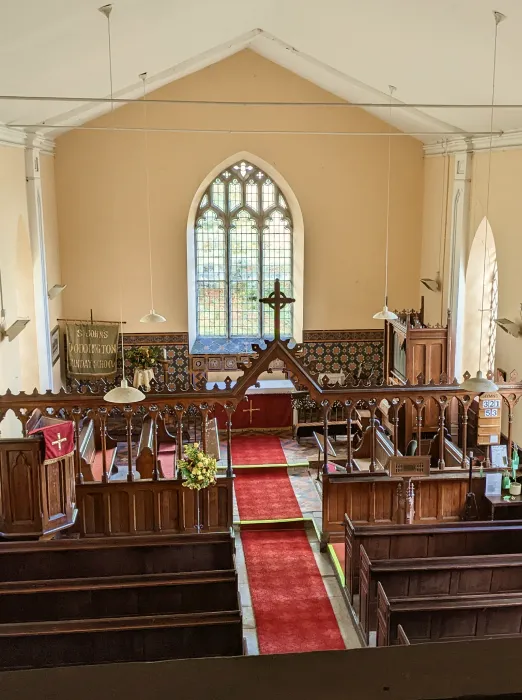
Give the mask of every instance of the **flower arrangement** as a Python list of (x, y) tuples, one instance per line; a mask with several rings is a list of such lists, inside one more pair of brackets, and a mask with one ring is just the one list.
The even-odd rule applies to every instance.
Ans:
[(154, 367), (159, 361), (161, 357), (161, 348), (157, 346), (148, 347), (144, 346), (137, 347), (133, 346), (126, 351), (126, 357), (133, 367), (143, 369), (148, 369)]
[(184, 458), (178, 461), (178, 467), (180, 470), (184, 481), (183, 486), (191, 489), (200, 490), (215, 484), (216, 480), (217, 466), (217, 462), (215, 458), (211, 457), (200, 450), (199, 443), (194, 443), (184, 445)]

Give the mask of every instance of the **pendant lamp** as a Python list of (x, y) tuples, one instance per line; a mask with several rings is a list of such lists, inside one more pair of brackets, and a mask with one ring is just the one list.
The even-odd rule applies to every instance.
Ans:
[(122, 364), (122, 371), (123, 377), (120, 383), (120, 386), (114, 388), (104, 395), (104, 400), (111, 403), (128, 404), (138, 402), (145, 398), (145, 394), (135, 387), (129, 385), (125, 375), (124, 339), (123, 338), (123, 323), (121, 322), (120, 334), (121, 340)]
[(386, 228), (385, 268), (385, 278), (384, 301), (383, 309), (372, 317), (377, 320), (394, 320), (399, 317), (388, 309), (388, 265), (389, 243), (389, 226), (390, 204), (390, 188), (391, 166), (391, 109), (393, 93), (396, 89), (393, 85), (389, 86), (390, 92), (389, 123), (388, 148), (388, 169), (387, 192), (387, 205)]
[(495, 94), (497, 53), (497, 48), (498, 26), (506, 17), (503, 13), (493, 11), (495, 25), (493, 63), (490, 120), (490, 134), (487, 191), (486, 208), (486, 227), (484, 239), (483, 285), (482, 290), (481, 319), (479, 354), (479, 367), (475, 377), (471, 377), (463, 382), (460, 386), (461, 389), (477, 394), (485, 392), (493, 392), (498, 391), (498, 386), (491, 380), (484, 376), (480, 368), (482, 360), (482, 347), (484, 319), (484, 293), (486, 273), (487, 245), (487, 240), (489, 225), (489, 212), (492, 154), (493, 126)]
[[(145, 398), (143, 392), (129, 385), (125, 377), (124, 339), (123, 334), (122, 305), (122, 272), (120, 266), (120, 330), (122, 357), (122, 369), (123, 377), (119, 387), (115, 387), (104, 395), (104, 400), (113, 403), (128, 404), (138, 402)], [(110, 16), (112, 9), (112, 5), (106, 5), (98, 9), (107, 18), (108, 26), (108, 47), (109, 69), (111, 116), (114, 110), (113, 97), (112, 55), (111, 44), (111, 25)]]
[(149, 171), (148, 164), (148, 143), (147, 120), (146, 93), (146, 81), (147, 73), (140, 73), (139, 77), (142, 81), (143, 87), (143, 98), (145, 114), (144, 125), (144, 146), (145, 158), (146, 190), (147, 211), (148, 231), (149, 261), (150, 283), (151, 311), (140, 319), (140, 323), (159, 323), (166, 322), (166, 318), (155, 311), (153, 297), (153, 273), (152, 256), (151, 233), (150, 195)]

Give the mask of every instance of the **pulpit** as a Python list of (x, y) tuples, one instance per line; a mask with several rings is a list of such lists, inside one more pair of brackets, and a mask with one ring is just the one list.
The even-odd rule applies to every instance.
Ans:
[(45, 462), (44, 441), (41, 436), (36, 435), (31, 437), (11, 439), (0, 439), (0, 537), (12, 539), (48, 538), (60, 531), (73, 525), (77, 517), (74, 462), (74, 455), (65, 456), (50, 463)]

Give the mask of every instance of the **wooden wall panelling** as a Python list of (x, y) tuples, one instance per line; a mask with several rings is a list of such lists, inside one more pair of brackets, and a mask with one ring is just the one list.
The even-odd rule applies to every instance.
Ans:
[[(89, 483), (77, 486), (78, 504), (81, 516), (77, 527), (82, 537), (127, 536), (158, 533), (165, 534), (175, 534), (195, 530), (197, 522), (197, 493), (184, 487), (181, 480), (141, 480), (133, 482)], [(224, 477), (219, 477), (217, 485), (203, 491), (200, 496), (200, 521), (205, 531), (226, 531), (232, 526), (232, 480)]]

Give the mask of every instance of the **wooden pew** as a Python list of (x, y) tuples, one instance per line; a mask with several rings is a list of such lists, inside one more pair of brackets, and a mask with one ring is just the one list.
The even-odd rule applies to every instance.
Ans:
[(54, 540), (43, 542), (16, 542), (0, 545), (0, 582), (49, 580), (107, 576), (138, 575), (157, 573), (175, 573), (197, 571), (229, 570), (234, 568), (234, 541), (229, 533), (201, 533), (195, 534), (86, 539)]
[[(344, 535), (344, 518), (346, 514), (356, 525), (371, 525), (379, 526), (398, 523), (399, 512), (397, 488), (402, 479), (388, 476), (386, 472), (376, 471), (373, 475), (374, 479), (362, 478), (362, 474), (328, 474), (323, 477), (322, 535), (321, 540), (323, 545), (330, 542), (342, 542)], [(438, 522), (455, 523), (462, 520), (468, 487), (468, 475), (463, 469), (456, 471), (442, 471), (432, 472), (429, 478), (413, 478), (414, 492), (414, 522), (420, 524), (429, 524)], [(485, 520), (488, 516), (487, 502), (484, 496), (485, 480), (477, 471), (473, 476), (472, 487), (475, 494), (480, 516)]]
[(410, 643), (425, 643), (437, 641), (459, 641), (473, 639), (497, 638), (522, 634), (522, 594), (448, 596), (394, 599), (388, 598), (381, 584), (378, 583), (378, 596), (377, 647), (389, 646), (397, 643), (399, 624), (405, 630)]
[[(142, 479), (152, 479), (154, 470), (154, 434), (153, 423), (149, 415), (143, 421), (137, 453), (136, 464), (136, 470)], [(158, 472), (160, 478), (165, 478), (161, 465), (161, 462), (158, 458)], [(159, 451), (159, 443), (157, 448)]]
[(242, 654), (242, 622), (240, 609), (229, 611), (193, 613), (177, 615), (158, 615), (28, 623), (11, 625), (0, 625), (0, 670), (124, 662), (146, 662), (182, 658), (194, 658), (216, 656), (238, 656)]
[(107, 617), (196, 613), (239, 610), (237, 573), (232, 569), (228, 570), (158, 574), (18, 582), (0, 583), (0, 627), (5, 624), (94, 619)]
[(506, 554), (482, 556), (444, 557), (370, 561), (363, 545), (360, 545), (359, 625), (364, 638), (369, 644), (370, 632), (376, 629), (377, 617), (377, 584), (381, 584), (389, 598), (416, 597), (446, 595), (457, 596), (475, 594), (501, 595), (505, 593), (518, 592), (522, 593), (522, 554)]
[(399, 624), (397, 628), (397, 640), (396, 644), (399, 645), (409, 646), (410, 644), (409, 640), (402, 626), (402, 625)]
[(494, 554), (510, 554), (522, 552), (522, 521), (483, 521), (450, 523), (435, 523), (431, 525), (416, 525), (355, 526), (346, 515), (345, 520), (345, 585), (349, 599), (353, 604), (353, 596), (359, 592), (360, 545), (363, 545), (371, 561), (383, 559), (397, 559)]

